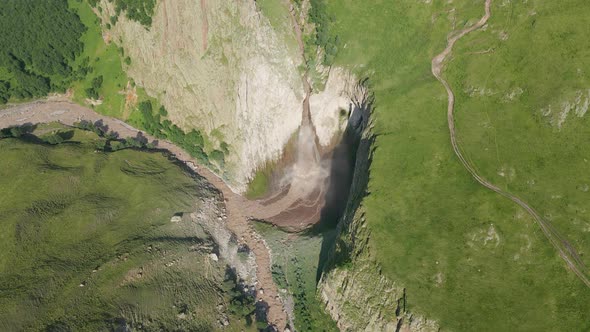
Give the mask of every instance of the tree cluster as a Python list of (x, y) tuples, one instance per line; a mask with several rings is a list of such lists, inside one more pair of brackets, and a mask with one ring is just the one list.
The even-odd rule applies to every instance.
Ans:
[[(151, 135), (161, 139), (167, 139), (179, 146), (189, 153), (193, 157), (203, 164), (209, 164), (209, 157), (204, 151), (204, 138), (200, 132), (194, 129), (187, 133), (174, 124), (169, 119), (162, 120), (163, 116), (167, 115), (167, 112), (163, 106), (159, 109), (158, 114), (154, 114), (152, 103), (149, 100), (140, 102), (138, 107), (143, 119), (143, 128)], [(211, 154), (221, 167), (224, 160), (224, 152), (216, 150)]]
[(153, 149), (156, 147), (155, 142), (150, 143), (140, 132), (136, 137), (119, 139), (118, 133), (108, 130), (108, 126), (104, 125), (102, 121), (92, 122), (84, 120), (73, 124), (75, 128), (93, 132), (98, 136), (105, 139), (103, 140), (97, 141), (96, 146), (97, 150), (101, 150), (109, 152), (130, 148), (143, 149)]
[(31, 133), (36, 129), (36, 125), (28, 124), (24, 124), (19, 126), (14, 126), (1, 129), (0, 130), (0, 138), (18, 138), (26, 134), (30, 134)]
[(0, 46), (0, 103), (4, 103), (11, 97), (19, 99), (37, 97), (45, 95), (51, 91), (63, 91), (70, 84), (73, 71), (72, 66), (77, 56), (81, 54), (83, 47), (80, 37), (86, 29), (77, 14), (69, 9), (67, 0), (49, 0), (39, 1), (22, 0), (18, 1), (0, 1)]
[(117, 4), (115, 8), (117, 13), (121, 11), (126, 11), (126, 16), (130, 19), (136, 21), (140, 23), (146, 27), (150, 27), (152, 22), (152, 16), (153, 16), (156, 3), (156, 0), (116, 0), (115, 4)]
[(256, 307), (255, 306), (256, 301), (253, 295), (238, 277), (235, 271), (229, 267), (226, 269), (226, 273), (222, 288), (223, 292), (230, 298), (229, 305), (229, 311), (233, 314), (246, 319), (247, 325), (251, 325), (254, 321), (252, 316), (255, 314)]
[(293, 296), (295, 299), (295, 308), (296, 314), (299, 318), (299, 329), (303, 331), (313, 331), (313, 324), (311, 314), (307, 304), (307, 295), (305, 289), (305, 283), (302, 269), (296, 257), (293, 257), (291, 260), (293, 266), (295, 266), (295, 284), (292, 290), (293, 292)]
[(321, 48), (324, 51), (323, 56), (322, 63), (327, 66), (331, 65), (334, 61), (338, 50), (339, 40), (338, 36), (334, 35), (331, 29), (333, 18), (328, 13), (326, 0), (310, 0), (309, 18), (315, 27), (315, 33), (312, 37), (311, 40), (316, 46)]
[[(153, 16), (156, 4), (156, 0), (109, 0), (110, 2), (114, 2), (115, 6), (116, 15), (111, 17), (110, 20), (111, 25), (115, 25), (121, 12), (125, 12), (126, 16), (130, 19), (140, 23), (148, 29), (152, 23), (152, 16)], [(96, 7), (98, 4), (98, 0), (89, 0), (90, 6)]]
[(88, 98), (97, 99), (99, 99), (99, 91), (102, 86), (103, 81), (103, 77), (101, 74), (100, 76), (93, 78), (92, 82), (91, 83), (91, 87), (87, 88), (85, 91)]

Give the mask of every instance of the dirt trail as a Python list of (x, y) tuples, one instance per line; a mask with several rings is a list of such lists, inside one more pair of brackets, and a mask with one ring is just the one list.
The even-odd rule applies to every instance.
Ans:
[(560, 256), (571, 270), (576, 274), (583, 283), (590, 287), (590, 281), (587, 276), (586, 268), (576, 251), (566, 239), (562, 237), (552, 225), (548, 221), (544, 220), (538, 212), (527, 203), (515, 195), (505, 191), (483, 178), (467, 160), (463, 155), (458, 144), (456, 136), (456, 130), (454, 122), (454, 114), (455, 96), (449, 84), (441, 75), (445, 60), (451, 52), (454, 45), (459, 39), (470, 33), (483, 27), (487, 22), (491, 15), (491, 4), (492, 0), (486, 0), (485, 5), (485, 15), (475, 24), (462, 30), (449, 34), (447, 41), (447, 47), (439, 54), (432, 59), (432, 72), (439, 82), (444, 86), (448, 96), (448, 101), (447, 118), (451, 142), (454, 152), (464, 167), (479, 184), (509, 199), (523, 208), (533, 217), (546, 237), (558, 252)]
[(218, 176), (207, 169), (197, 164), (196, 160), (179, 147), (166, 140), (159, 140), (140, 130), (134, 128), (118, 119), (99, 114), (88, 108), (73, 103), (67, 100), (47, 100), (18, 105), (4, 110), (0, 110), (0, 128), (30, 123), (32, 124), (54, 122), (60, 122), (66, 125), (72, 125), (76, 122), (83, 120), (95, 122), (100, 120), (112, 131), (117, 132), (120, 137), (135, 137), (139, 133), (150, 140), (158, 140), (158, 148), (168, 150), (214, 186), (222, 193), (225, 201), (228, 217), (227, 226), (237, 237), (241, 243), (245, 243), (255, 254), (257, 267), (257, 281), (258, 299), (266, 302), (269, 306), (268, 316), (269, 322), (273, 324), (281, 331), (286, 327), (287, 318), (282, 303), (278, 295), (278, 290), (272, 279), (271, 270), (271, 258), (268, 250), (248, 221), (259, 213), (271, 213), (282, 207), (283, 205), (266, 207), (254, 201), (250, 201), (232, 191)]

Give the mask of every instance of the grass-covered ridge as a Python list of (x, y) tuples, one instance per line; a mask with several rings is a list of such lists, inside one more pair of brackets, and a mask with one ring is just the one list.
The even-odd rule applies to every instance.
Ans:
[[(341, 0), (329, 2), (329, 10), (336, 19), (333, 27), (343, 43), (335, 63), (352, 68), (362, 77), (369, 75), (376, 98), (375, 119), (376, 148), (370, 172), (369, 195), (363, 201), (367, 224), (371, 231), (369, 245), (384, 274), (407, 289), (407, 309), (438, 321), (444, 330), (584, 330), (589, 328), (586, 315), (590, 308), (590, 292), (566, 267), (527, 213), (509, 201), (481, 187), (467, 174), (452, 152), (446, 120), (446, 92), (431, 74), (431, 58), (445, 48), (447, 33), (477, 21), (483, 14), (483, 1), (444, 3), (440, 2), (402, 1), (367, 5), (361, 2)], [(582, 253), (588, 249), (583, 203), (588, 201), (583, 192), (586, 175), (582, 174), (585, 118), (575, 118), (573, 110), (559, 133), (552, 137), (537, 110), (559, 104), (571, 93), (576, 101), (576, 91), (587, 87), (576, 71), (582, 69), (587, 47), (582, 24), (563, 24), (565, 19), (584, 23), (588, 13), (582, 1), (549, 4), (531, 0), (525, 5), (507, 5), (494, 1), (492, 18), (485, 33), (476, 32), (458, 43), (444, 75), (448, 77), (457, 95), (457, 118), (460, 142), (483, 174), (503, 186), (512, 166), (517, 170), (508, 187), (551, 216), (560, 216), (562, 233), (578, 231), (576, 244)], [(518, 87), (547, 99), (529, 98), (524, 91), (519, 103), (500, 104), (500, 100)], [(493, 128), (500, 134), (499, 125), (503, 126), (499, 154), (502, 162), (498, 163)], [(532, 159), (541, 148), (544, 144), (541, 168)], [(466, 98), (473, 87), (485, 90), (483, 95)], [(567, 137), (580, 143), (577, 149), (567, 143)], [(532, 189), (526, 180), (544, 181)], [(572, 64), (564, 67), (560, 59), (572, 58)], [(552, 69), (547, 76), (534, 66)], [(496, 175), (505, 163), (504, 176)], [(524, 137), (530, 144), (517, 145)], [(494, 93), (491, 97), (484, 95), (489, 88)], [(534, 47), (527, 41), (539, 39)], [(553, 184), (560, 190), (546, 190)], [(545, 200), (535, 200), (534, 195), (543, 196)], [(491, 48), (491, 55), (480, 54)], [(538, 34), (530, 31), (543, 28)]]
[[(97, 142), (103, 140), (90, 131), (81, 131), (52, 124), (37, 127), (35, 133), (39, 138), (19, 132), (20, 139), (8, 138), (0, 139), (0, 186), (3, 192), (0, 201), (0, 329), (5, 331), (20, 330), (108, 330), (127, 327), (154, 330), (189, 330), (206, 331), (214, 329), (220, 316), (218, 309), (220, 303), (229, 305), (230, 299), (222, 293), (225, 265), (210, 261), (206, 248), (213, 248), (215, 243), (188, 219), (187, 213), (193, 211), (199, 198), (211, 195), (199, 180), (194, 178), (161, 154), (128, 149), (107, 153), (96, 151)], [(244, 323), (229, 313), (230, 328), (240, 328)], [(171, 217), (179, 212), (186, 215), (180, 223), (170, 223)], [(61, 134), (62, 142), (48, 144), (56, 134)]]
[[(123, 60), (124, 50), (111, 41), (108, 45), (103, 37), (100, 21), (86, 1), (69, 0), (69, 5), (79, 16), (82, 22), (87, 28), (81, 39), (84, 45), (83, 51), (77, 62), (78, 66), (85, 69), (86, 75), (71, 85), (74, 101), (80, 104), (88, 106), (87, 98), (101, 100), (96, 105), (92, 106), (97, 112), (130, 121), (136, 120), (141, 116), (135, 109), (139, 100), (148, 98), (146, 94), (140, 87), (136, 87), (132, 80), (125, 74)], [(97, 86), (94, 82), (102, 76), (102, 83)], [(88, 92), (92, 89), (92, 93)]]

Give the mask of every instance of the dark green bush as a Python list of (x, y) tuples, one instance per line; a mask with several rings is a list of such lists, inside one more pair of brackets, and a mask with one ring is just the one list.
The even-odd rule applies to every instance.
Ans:
[[(138, 108), (142, 116), (144, 129), (150, 134), (158, 138), (167, 139), (179, 146), (189, 153), (192, 157), (196, 158), (199, 162), (206, 165), (209, 164), (209, 156), (203, 151), (204, 143), (204, 139), (200, 131), (194, 129), (187, 133), (167, 119), (162, 121), (161, 117), (163, 113), (168, 114), (163, 107), (160, 108), (158, 114), (154, 115), (153, 111), (153, 107), (150, 101), (143, 101), (139, 103)], [(216, 156), (217, 160), (224, 162), (223, 151), (217, 151)]]
[(333, 18), (328, 13), (326, 0), (311, 0), (310, 3), (309, 16), (310, 22), (314, 23), (315, 29), (314, 34), (309, 41), (319, 47), (324, 51), (323, 55), (322, 64), (329, 66), (334, 62), (338, 50), (339, 40), (338, 36), (334, 35), (331, 29)]
[(156, 3), (156, 0), (115, 0), (115, 8), (117, 15), (124, 11), (129, 19), (136, 21), (140, 23), (146, 27), (150, 27), (152, 22), (152, 16), (153, 16)]

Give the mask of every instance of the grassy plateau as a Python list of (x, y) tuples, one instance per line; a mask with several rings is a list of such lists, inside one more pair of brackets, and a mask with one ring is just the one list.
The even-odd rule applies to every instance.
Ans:
[[(34, 137), (0, 139), (0, 187), (2, 191), (0, 198), (0, 331), (27, 330), (84, 331), (117, 330), (126, 326), (138, 330), (176, 330), (209, 331), (218, 327), (218, 304), (226, 305), (230, 300), (221, 291), (226, 266), (209, 260), (207, 248), (215, 245), (186, 215), (180, 223), (170, 223), (172, 215), (194, 211), (200, 198), (211, 195), (200, 182), (160, 153), (151, 153), (128, 149), (107, 153), (94, 151), (99, 139), (94, 133), (66, 128), (52, 124), (38, 127), (35, 132), (41, 139), (58, 131), (67, 138), (65, 142), (55, 145), (35, 141)], [(229, 314), (230, 330), (244, 328), (243, 322)]]
[[(407, 289), (407, 309), (438, 321), (443, 330), (494, 331), (580, 331), (590, 329), (590, 290), (570, 272), (529, 215), (519, 207), (476, 183), (462, 167), (451, 148), (446, 116), (447, 94), (431, 72), (431, 59), (445, 48), (447, 33), (475, 23), (484, 13), (484, 0), (444, 2), (432, 1), (363, 2), (348, 0), (329, 1), (329, 11), (334, 18), (332, 29), (342, 42), (335, 64), (349, 68), (362, 77), (369, 77), (376, 98), (375, 117), (376, 150), (370, 171), (369, 194), (363, 202), (371, 235), (369, 245), (384, 274)], [(457, 96), (456, 118), (460, 144), (482, 175), (495, 183), (520, 196), (537, 209), (577, 248), (586, 264), (589, 249), (587, 149), (588, 119), (572, 112), (558, 128), (559, 114), (583, 92), (580, 105), (584, 104), (590, 85), (587, 72), (590, 46), (586, 34), (589, 9), (584, 1), (532, 2), (493, 1), (491, 21), (483, 30), (475, 32), (457, 43), (444, 72)], [(550, 105), (553, 113), (543, 116)]]

